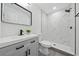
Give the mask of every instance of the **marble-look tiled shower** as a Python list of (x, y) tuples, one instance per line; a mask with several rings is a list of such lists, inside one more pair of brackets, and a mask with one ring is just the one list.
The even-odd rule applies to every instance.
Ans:
[[(70, 4), (66, 7), (53, 13), (48, 14), (44, 15), (42, 12), (43, 17), (42, 15), (43, 22), (42, 20), (42, 31), (43, 35), (42, 38), (43, 40), (47, 40), (53, 42), (64, 45), (65, 46), (70, 47), (73, 53), (75, 53), (75, 16), (74, 18), (75, 14), (75, 4), (72, 3)], [(70, 9), (70, 12), (66, 12), (65, 10), (67, 10)]]

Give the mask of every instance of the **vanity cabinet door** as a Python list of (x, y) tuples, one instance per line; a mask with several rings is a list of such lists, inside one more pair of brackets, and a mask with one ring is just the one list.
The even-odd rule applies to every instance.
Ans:
[(35, 37), (35, 39), (30, 40), (30, 44), (27, 46), (28, 56), (38, 56), (38, 41)]
[(27, 46), (29, 45), (24, 45), (24, 48), (17, 50), (16, 49), (16, 54), (14, 53), (15, 54), (11, 56), (27, 56), (26, 52), (27, 50)]
[(28, 56), (38, 56), (38, 49), (36, 44), (38, 44), (37, 43), (33, 44), (32, 44), (27, 48), (30, 49), (30, 55)]
[(13, 51), (10, 52), (5, 55), (7, 56), (25, 56), (25, 50), (24, 52), (25, 48), (21, 48), (21, 49)]

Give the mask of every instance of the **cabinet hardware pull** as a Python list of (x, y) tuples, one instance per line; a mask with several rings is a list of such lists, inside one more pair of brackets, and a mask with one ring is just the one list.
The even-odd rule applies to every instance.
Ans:
[(30, 54), (30, 48), (29, 50), (29, 56)]
[(25, 52), (26, 54), (26, 56), (28, 56), (27, 51)]
[(24, 47), (24, 45), (21, 46), (16, 48), (16, 50), (20, 49)]
[(32, 41), (30, 42), (32, 43), (36, 42), (34, 41), (36, 40)]
[(27, 57), (28, 56), (30, 55), (30, 49), (27, 49), (27, 51), (25, 51)]
[(31, 55), (30, 54), (30, 49), (27, 49), (27, 56)]

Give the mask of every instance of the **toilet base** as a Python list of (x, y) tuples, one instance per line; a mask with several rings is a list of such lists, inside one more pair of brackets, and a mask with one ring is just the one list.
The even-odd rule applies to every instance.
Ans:
[(50, 49), (42, 46), (41, 45), (39, 49), (40, 53), (41, 53), (46, 56), (50, 55), (49, 54), (49, 51), (48, 50)]

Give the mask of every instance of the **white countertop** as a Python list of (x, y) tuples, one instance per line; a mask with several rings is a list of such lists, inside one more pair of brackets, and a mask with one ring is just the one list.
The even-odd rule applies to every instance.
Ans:
[[(40, 36), (38, 35), (40, 34), (30, 34), (28, 35), (16, 36), (12, 36), (8, 37), (0, 38), (0, 48), (10, 45), (20, 42), (26, 40), (36, 37)], [(25, 40), (25, 38), (26, 38), (26, 39)]]

